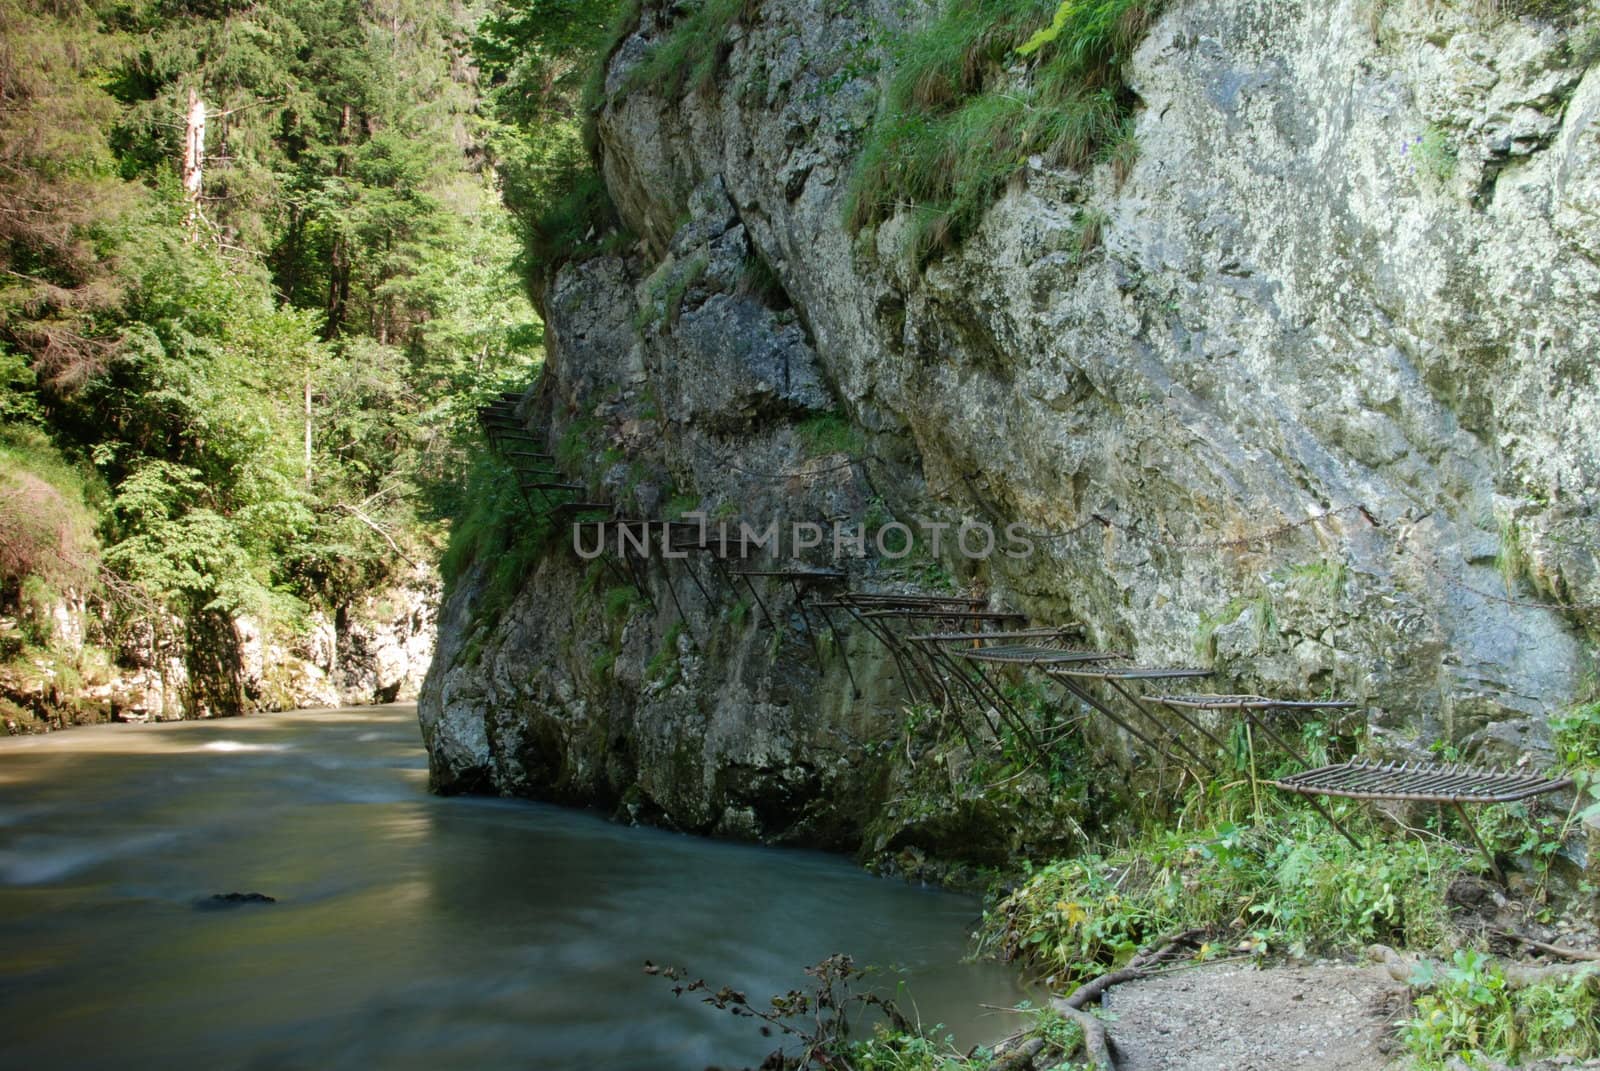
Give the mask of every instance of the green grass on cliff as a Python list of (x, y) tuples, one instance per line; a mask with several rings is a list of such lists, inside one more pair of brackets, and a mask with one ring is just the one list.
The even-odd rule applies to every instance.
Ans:
[(553, 528), (547, 514), (534, 515), (519, 492), (514, 472), (493, 454), (479, 454), (468, 474), (467, 511), (452, 524), (449, 542), (440, 564), (447, 597), (477, 563), (484, 570), (484, 585), (474, 610), (474, 619), (492, 626), (515, 597), (547, 546)]
[[(861, 150), (848, 192), (846, 220), (855, 232), (910, 209), (916, 224), (914, 250), (919, 262), (960, 243), (1033, 154), (1064, 167), (1083, 167), (1105, 159), (1120, 182), (1138, 157), (1129, 116), (1134, 99), (1121, 80), (1121, 69), (1163, 1), (1156, 0), (947, 0), (929, 24), (889, 42), (893, 73)], [(619, 93), (647, 90), (668, 100), (713, 88), (726, 67), (733, 28), (757, 23), (762, 0), (691, 0), (657, 37), (642, 60), (629, 69)], [(604, 103), (603, 62), (591, 77), (583, 106), (591, 118)], [(623, 3), (611, 33), (618, 42), (638, 25), (639, 4)], [(572, 214), (580, 226), (586, 213)]]
[(1124, 176), (1136, 153), (1127, 119), (1133, 101), (1119, 74), (1161, 3), (1156, 0), (949, 0), (931, 23), (893, 43), (894, 71), (852, 179), (846, 207), (847, 224), (856, 232), (884, 221), (906, 208), (914, 211), (917, 230), (914, 251), (919, 261), (958, 244), (974, 230), (982, 214), (1035, 154), (1060, 166), (1084, 167), (1101, 158), (1111, 161), (1116, 174)]
[(686, 90), (705, 91), (712, 87), (723, 70), (730, 51), (729, 32), (735, 25), (752, 25), (758, 16), (763, 0), (700, 0), (682, 6), (687, 9), (650, 48), (643, 60), (628, 72), (624, 84), (624, 92), (647, 87), (669, 99), (680, 97)]

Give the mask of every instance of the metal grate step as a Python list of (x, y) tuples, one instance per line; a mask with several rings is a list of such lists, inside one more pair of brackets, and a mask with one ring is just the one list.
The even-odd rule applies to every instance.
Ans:
[(536, 482), (521, 482), (520, 486), (525, 490), (544, 491), (582, 491), (586, 489), (584, 485), (562, 482), (534, 481)]
[(773, 569), (769, 570), (735, 570), (734, 575), (748, 577), (764, 577), (795, 581), (828, 582), (839, 582), (847, 579), (847, 574), (841, 570), (823, 569)]
[(910, 642), (927, 642), (944, 644), (965, 643), (982, 641), (1005, 640), (1065, 639), (1070, 636), (1076, 636), (1082, 629), (1076, 622), (1062, 626), (1015, 630), (1003, 630), (976, 632), (945, 632), (924, 634), (906, 637)]
[(1154, 695), (1154, 700), (1166, 705), (1206, 710), (1295, 710), (1354, 709), (1359, 705), (1353, 701), (1332, 699), (1328, 700), (1301, 701), (1283, 700), (1254, 695), (1197, 694)]
[(1571, 786), (1571, 778), (1467, 766), (1419, 763), (1381, 764), (1356, 760), (1306, 771), (1271, 782), (1278, 788), (1303, 795), (1324, 795), (1373, 800), (1406, 800), (1448, 803), (1487, 803), (1512, 802)]
[(1096, 662), (1125, 659), (1126, 655), (1114, 652), (1090, 651), (1017, 644), (1002, 644), (957, 651), (964, 659), (979, 662), (1039, 665)]
[(896, 608), (907, 609), (930, 608), (967, 608), (982, 611), (987, 605), (987, 599), (959, 596), (946, 596), (915, 594), (852, 592), (841, 596), (841, 601), (847, 601), (861, 608)]
[(1116, 667), (1081, 665), (1048, 669), (1052, 676), (1091, 680), (1123, 681), (1128, 680), (1174, 680), (1203, 678), (1213, 675), (1211, 670), (1187, 667), (1140, 667), (1136, 666)]
[(1017, 612), (957, 609), (875, 608), (862, 610), (861, 617), (871, 619), (926, 620), (1010, 621), (1025, 621), (1025, 615)]

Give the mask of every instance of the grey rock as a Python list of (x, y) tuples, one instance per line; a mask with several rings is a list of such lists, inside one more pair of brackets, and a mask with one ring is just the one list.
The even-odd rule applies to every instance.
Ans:
[[(1140, 160), (1120, 187), (1106, 165), (1079, 174), (1033, 160), (962, 250), (919, 270), (906, 259), (904, 218), (857, 237), (843, 227), (842, 200), (873, 97), (868, 77), (834, 77), (857, 58), (868, 20), (896, 25), (899, 5), (874, 1), (824, 18), (821, 0), (773, 0), (735, 42), (719, 89), (667, 102), (644, 90), (617, 97), (623, 74), (660, 30), (653, 12), (613, 57), (599, 130), (603, 174), (643, 253), (567, 267), (547, 294), (554, 431), (609, 390), (635, 415), (653, 395), (658, 421), (610, 420), (607, 433), (701, 499), (754, 518), (850, 514), (880, 494), (897, 517), (1014, 521), (1058, 537), (1029, 559), (945, 564), (1037, 621), (1084, 620), (1094, 641), (1157, 663), (1202, 660), (1219, 671), (1209, 688), (1355, 697), (1388, 739), (1457, 745), (1495, 761), (1548, 759), (1547, 716), (1573, 702), (1593, 640), (1593, 616), (1549, 608), (1552, 602), (1600, 603), (1600, 385), (1600, 72), (1574, 61), (1573, 27), (1414, 0), (1387, 3), (1175, 4), (1154, 24), (1125, 74), (1136, 93)], [(611, 627), (582, 607), (579, 567), (550, 558), (467, 665), (444, 637), (421, 702), (439, 781), (482, 770), (502, 790), (611, 802), (684, 828), (857, 843), (883, 801), (883, 764), (863, 757), (894, 730), (901, 700), (880, 655), (858, 700), (837, 657), (817, 661), (790, 605), (774, 608), (778, 635), (752, 610), (739, 629), (679, 576), (696, 640), (670, 684), (646, 680), (671, 617), (657, 576), (657, 613), (630, 621), (612, 669), (598, 682), (581, 669)], [(868, 432), (871, 472), (771, 482), (736, 471), (781, 473), (802, 465), (791, 422), (836, 407)], [(739, 264), (756, 254), (778, 277), (785, 307), (770, 309), (738, 286)], [(1454, 147), (1455, 168), (1434, 174), (1412, 149), (1431, 130)], [(1105, 215), (1101, 248), (1078, 256), (1071, 239), (1083, 208)], [(444, 631), (472, 628), (470, 583), (444, 612)], [(691, 276), (676, 308), (658, 315), (649, 302)], [(859, 636), (845, 641), (865, 665), (875, 649)]]

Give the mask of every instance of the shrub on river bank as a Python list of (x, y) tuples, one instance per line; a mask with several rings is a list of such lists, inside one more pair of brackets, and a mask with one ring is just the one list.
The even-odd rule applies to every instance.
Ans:
[(982, 947), (1046, 975), (1055, 984), (1069, 986), (1119, 964), (1142, 946), (1173, 932), (1202, 930), (1222, 949), (1239, 948), (1261, 956), (1273, 951), (1336, 953), (1377, 941), (1419, 948), (1437, 948), (1449, 934), (1446, 888), (1471, 862), (1471, 857), (1453, 844), (1420, 836), (1392, 842), (1366, 836), (1358, 849), (1313, 812), (1290, 806), (1273, 806), (1252, 815), (1234, 815), (1225, 807), (1200, 829), (1148, 830), (1128, 846), (1030, 868), (1025, 880), (986, 916)]

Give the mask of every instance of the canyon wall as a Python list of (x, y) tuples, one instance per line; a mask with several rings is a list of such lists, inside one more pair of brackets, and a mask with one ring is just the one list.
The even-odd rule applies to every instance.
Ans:
[[(1153, 664), (1200, 664), (1216, 671), (1206, 690), (1355, 698), (1384, 749), (1411, 755), (1443, 744), (1485, 761), (1547, 760), (1549, 716), (1587, 694), (1600, 598), (1600, 389), (1594, 380), (1600, 323), (1600, 40), (1593, 4), (1557, 12), (1424, 2), (1172, 3), (1153, 24), (1123, 76), (1136, 95), (1137, 162), (1069, 170), (1034, 157), (960, 250), (917, 264), (908, 213), (855, 235), (844, 225), (845, 188), (879, 98), (883, 32), (928, 14), (896, 4), (771, 0), (731, 33), (716, 84), (664, 97), (627, 76), (674, 23), (651, 5), (609, 59), (599, 158), (609, 191), (637, 242), (563, 268), (545, 299), (552, 348), (544, 379), (518, 412), (626, 516), (659, 516), (673, 502), (725, 519), (1023, 525), (1037, 552), (971, 561), (957, 553), (844, 561), (857, 589), (932, 590), (948, 582), (1043, 624), (1082, 621), (1087, 641)], [(640, 599), (573, 553), (562, 529), (497, 618), (479, 612), (492, 563), (479, 563), (451, 590), (421, 708), (436, 786), (576, 801), (691, 830), (880, 852), (956, 850), (979, 861), (1026, 843), (1049, 809), (1063, 829), (1101, 805), (1095, 785), (1052, 797), (1032, 770), (999, 815), (971, 772), (945, 762), (958, 804), (907, 810), (905, 786), (926, 777), (895, 665), (860, 629), (825, 629), (775, 580), (753, 608), (742, 584), (655, 561)], [(1081, 761), (1108, 772), (1138, 762), (1123, 739), (1101, 733)], [(834, 564), (827, 546), (804, 556), (812, 567)]]

